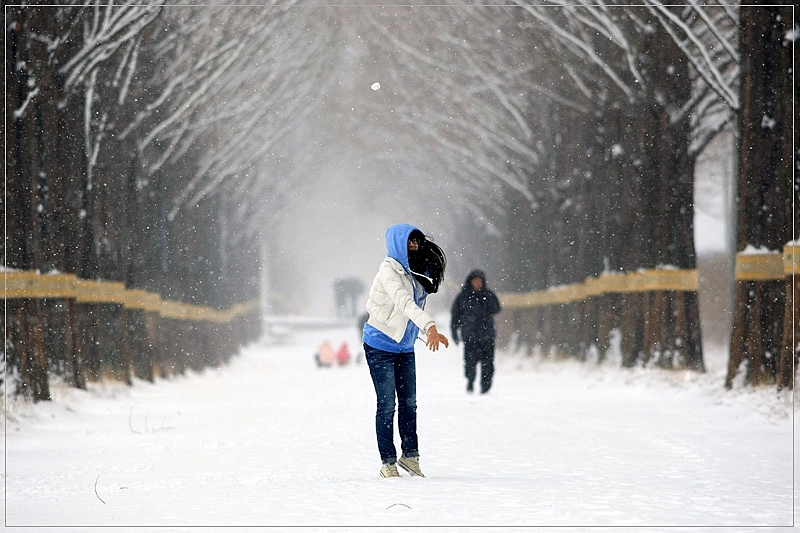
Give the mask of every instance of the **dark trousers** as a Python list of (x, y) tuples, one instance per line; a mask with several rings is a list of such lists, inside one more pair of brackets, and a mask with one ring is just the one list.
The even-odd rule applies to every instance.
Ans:
[(478, 362), (481, 366), (481, 378), (480, 382), (481, 392), (485, 393), (491, 388), (494, 371), (494, 358), (495, 344), (493, 339), (474, 340), (465, 341), (464, 354), (464, 369), (468, 384), (468, 389), (472, 390), (473, 384), (476, 378)]
[(378, 447), (382, 462), (396, 463), (397, 456), (394, 440), (394, 426), (395, 398), (397, 398), (398, 412), (398, 428), (401, 440), (401, 449), (404, 456), (419, 456), (417, 435), (415, 353), (393, 353), (373, 348), (365, 344), (364, 349), (377, 397), (377, 405), (375, 422)]

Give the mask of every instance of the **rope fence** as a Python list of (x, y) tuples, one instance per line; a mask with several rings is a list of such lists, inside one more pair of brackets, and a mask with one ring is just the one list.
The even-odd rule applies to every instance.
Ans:
[(580, 302), (609, 293), (628, 293), (654, 291), (696, 291), (699, 286), (699, 275), (696, 269), (648, 269), (626, 274), (605, 274), (595, 278), (589, 278), (583, 283), (556, 286), (542, 291), (516, 294), (504, 293), (499, 295), (504, 308), (514, 309), (519, 308), (539, 307)]
[[(125, 287), (124, 283), (81, 279), (73, 274), (9, 270), (3, 272), (6, 314), (5, 337), (5, 379), (15, 379), (18, 391), (37, 400), (50, 399), (49, 377), (62, 376), (71, 386), (85, 387), (87, 380), (118, 379), (131, 383), (133, 376), (148, 380), (224, 363), (244, 344), (259, 335), (258, 301), (243, 302), (224, 310), (165, 299), (157, 293)], [(624, 367), (655, 360), (660, 366), (703, 369), (700, 339), (692, 335), (687, 321), (699, 324), (699, 316), (685, 314), (685, 309), (694, 309), (700, 284), (698, 269), (660, 268), (621, 274), (609, 273), (577, 283), (524, 293), (499, 293), (505, 312), (499, 326), (501, 335), (534, 346), (583, 359), (594, 349), (603, 357), (610, 346), (613, 329), (619, 328)], [(744, 360), (748, 361), (748, 382), (758, 383), (777, 375), (779, 386), (792, 386), (796, 351), (791, 339), (800, 328), (800, 305), (794, 297), (800, 287), (800, 244), (789, 244), (780, 252), (741, 252), (736, 255), (735, 276), (739, 303), (735, 310), (727, 386)], [(785, 308), (783, 324), (768, 324), (769, 331), (758, 328), (765, 305)], [(762, 360), (765, 353), (781, 355)]]
[(740, 281), (780, 280), (800, 274), (800, 245), (787, 245), (782, 252), (741, 252), (737, 254), (736, 259), (735, 280)]
[[(687, 322), (699, 323), (699, 314), (686, 314), (695, 308), (701, 279), (697, 269), (660, 268), (620, 274), (608, 273), (576, 283), (525, 293), (499, 293), (504, 312), (499, 323), (499, 333), (505, 340), (518, 342), (530, 349), (537, 346), (547, 352), (584, 359), (595, 349), (601, 361), (611, 344), (611, 332), (619, 328), (623, 366), (654, 361), (662, 367), (704, 370), (700, 338), (692, 335)], [(747, 251), (736, 254), (735, 281), (743, 305), (735, 309), (728, 384), (744, 359), (751, 361), (748, 367), (751, 382), (767, 382), (777, 376), (779, 386), (792, 386), (794, 352), (791, 338), (800, 327), (800, 306), (793, 297), (800, 288), (800, 245), (793, 243), (785, 246), (782, 252)], [(783, 316), (783, 324), (771, 325), (771, 331), (759, 331), (763, 306), (777, 306)], [(775, 355), (768, 361), (761, 361), (758, 356), (768, 352)], [(749, 300), (745, 298), (748, 294), (756, 295)]]
[(736, 254), (735, 273), (735, 285), (736, 295), (734, 304), (730, 356), (725, 386), (731, 388), (743, 362), (747, 362), (744, 378), (746, 383), (757, 384), (776, 382), (779, 388), (794, 386), (794, 377), (800, 351), (795, 337), (800, 328), (800, 304), (796, 295), (800, 292), (800, 244), (787, 244), (781, 252), (744, 251)]
[(138, 309), (157, 313), (162, 317), (180, 320), (207, 321), (219, 324), (230, 322), (236, 318), (258, 310), (259, 302), (255, 301), (238, 304), (226, 310), (217, 310), (210, 307), (183, 303), (162, 299), (160, 294), (136, 289), (126, 289), (124, 283), (99, 280), (83, 280), (72, 274), (44, 274), (34, 271), (8, 271), (4, 273), (4, 294), (6, 299), (72, 299), (79, 303), (116, 304), (128, 309)]
[[(588, 278), (582, 283), (555, 286), (544, 290), (525, 293), (503, 293), (499, 294), (503, 307), (511, 309), (521, 309), (579, 302), (606, 294), (617, 294), (662, 291), (697, 291), (699, 287), (699, 274), (697, 269), (646, 269), (624, 274), (604, 274), (596, 278)], [(735, 277), (736, 281), (752, 281), (781, 280), (800, 274), (800, 245), (786, 245), (783, 252), (741, 252), (736, 255)]]
[(73, 274), (58, 273), (44, 274), (34, 271), (3, 271), (5, 314), (4, 379), (12, 379), (18, 393), (37, 401), (51, 399), (50, 382), (53, 377), (60, 377), (71, 386), (85, 389), (87, 382), (108, 379), (120, 380), (131, 384), (134, 377), (152, 381), (158, 378), (220, 365), (228, 361), (241, 345), (256, 339), (260, 326), (258, 301), (243, 302), (226, 309), (190, 304), (162, 298), (160, 294), (138, 289), (128, 289), (120, 282), (81, 279)]

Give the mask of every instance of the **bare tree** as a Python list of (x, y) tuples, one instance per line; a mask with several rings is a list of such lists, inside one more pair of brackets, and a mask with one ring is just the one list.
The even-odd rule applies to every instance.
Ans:
[[(742, 6), (740, 30), (741, 54), (741, 107), (738, 124), (740, 133), (739, 141), (737, 250), (744, 254), (759, 250), (769, 252), (780, 261), (784, 246), (792, 244), (798, 237), (796, 208), (800, 188), (796, 168), (792, 168), (792, 161), (797, 159), (792, 151), (793, 125), (798, 115), (791, 106), (798, 89), (792, 78), (797, 63), (792, 63), (799, 25), (790, 7)], [(778, 279), (742, 279), (737, 280), (730, 357), (725, 386), (730, 387), (741, 363), (747, 361), (745, 381), (750, 384), (777, 383), (779, 387), (793, 387), (798, 352), (797, 340), (792, 338), (798, 328), (796, 314), (796, 277), (790, 272)]]
[[(692, 146), (692, 132), (708, 131), (714, 114), (720, 110), (711, 103), (725, 87), (694, 84), (678, 41), (666, 30), (670, 13), (644, 7), (636, 9), (585, 3), (476, 9), (444, 8), (421, 23), (408, 24), (415, 9), (370, 12), (372, 23), (381, 30), (379, 54), (402, 54), (405, 58), (403, 75), (395, 75), (407, 96), (402, 115), (417, 124), (417, 130), (441, 147), (437, 159), (454, 161), (444, 171), (457, 177), (469, 205), (474, 206), (472, 190), (481, 195), (503, 193), (505, 207), (513, 206), (513, 213), (498, 213), (521, 223), (520, 232), (509, 235), (510, 249), (520, 250), (516, 259), (535, 280), (528, 287), (574, 282), (607, 269), (628, 271), (662, 265), (694, 268), (692, 218), (693, 150), (707, 142), (699, 138)], [(683, 365), (702, 369), (696, 299), (657, 303), (665, 328), (647, 348), (639, 326), (631, 324), (631, 362), (642, 352), (647, 359), (658, 352), (666, 365), (675, 352), (681, 352)], [(703, 121), (690, 122), (704, 108)], [(701, 22), (714, 19), (693, 14)], [(683, 349), (669, 339), (680, 338)], [(600, 225), (596, 234), (586, 226)], [(601, 156), (606, 166), (592, 162)], [(683, 318), (676, 322), (668, 318), (674, 314)], [(508, 201), (519, 193), (521, 202)], [(677, 222), (664, 226), (665, 218)], [(703, 94), (693, 99), (693, 90)]]
[[(13, 8), (8, 31), (9, 63), (14, 74), (7, 89), (14, 95), (5, 121), (15, 126), (10, 161), (12, 186), (6, 190), (14, 214), (5, 266), (26, 269), (58, 269), (89, 277), (124, 281), (130, 286), (159, 291), (165, 296), (193, 303), (230, 304), (232, 298), (250, 296), (253, 283), (240, 284), (238, 277), (254, 278), (259, 266), (244, 247), (245, 261), (228, 257), (247, 230), (252, 232), (254, 214), (264, 209), (251, 201), (252, 195), (267, 192), (278, 179), (259, 168), (283, 138), (314, 106), (314, 99), (305, 97), (321, 79), (323, 87), (332, 65), (325, 48), (330, 32), (321, 18), (308, 25), (288, 5), (245, 8), (181, 8), (160, 3), (126, 3)], [(152, 326), (151, 317), (124, 311), (118, 306), (73, 305), (68, 302), (66, 346), (76, 386), (82, 384), (85, 372), (98, 377), (110, 363), (126, 369), (130, 344), (159, 346), (151, 362), (177, 357), (161, 371), (179, 370), (199, 358), (199, 347), (212, 341), (203, 329), (187, 337), (201, 342), (176, 345), (164, 331), (178, 334), (186, 325), (163, 321), (168, 330)], [(36, 399), (47, 399), (47, 358), (40, 332), (53, 329), (44, 325), (55, 319), (47, 303), (19, 301), (15, 338), (21, 339), (10, 363), (24, 370), (21, 385)], [(116, 330), (146, 336), (144, 341), (115, 336)]]

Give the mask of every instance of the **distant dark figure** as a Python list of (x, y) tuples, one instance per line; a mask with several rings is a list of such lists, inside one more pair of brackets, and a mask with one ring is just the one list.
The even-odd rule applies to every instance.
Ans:
[(353, 277), (343, 278), (334, 280), (334, 287), (336, 310), (337, 316), (344, 317), (355, 317), (358, 312), (358, 299), (363, 293), (365, 289), (363, 282), (360, 279)]
[(467, 391), (472, 393), (477, 371), (477, 364), (481, 363), (481, 393), (487, 393), (491, 387), (494, 373), (495, 332), (494, 315), (500, 312), (501, 307), (496, 294), (487, 288), (484, 272), (474, 269), (467, 277), (461, 291), (454, 301), (451, 310), (451, 333), (454, 343), (458, 343), (460, 339), (464, 341), (464, 370), (467, 381)]

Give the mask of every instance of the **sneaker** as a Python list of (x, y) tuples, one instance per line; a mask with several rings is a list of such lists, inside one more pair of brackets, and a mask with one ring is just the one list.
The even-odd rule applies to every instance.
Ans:
[(398, 471), (395, 463), (384, 463), (381, 468), (380, 473), (381, 477), (386, 478), (397, 477), (401, 477)]
[(398, 461), (399, 465), (413, 476), (425, 477), (421, 471), (419, 465), (419, 457), (415, 456), (411, 457), (402, 456)]

